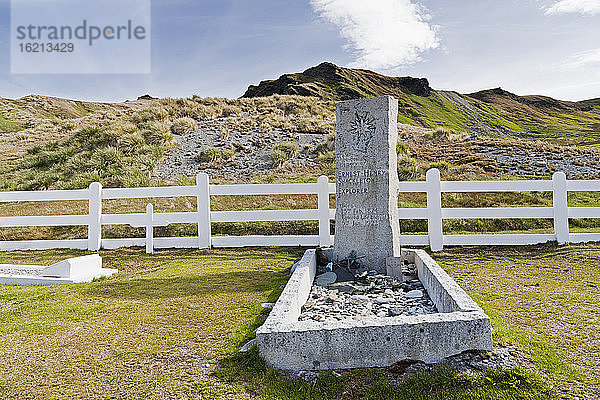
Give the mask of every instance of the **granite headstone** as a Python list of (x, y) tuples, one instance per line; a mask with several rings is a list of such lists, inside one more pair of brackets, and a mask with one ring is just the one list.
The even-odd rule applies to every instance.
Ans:
[(338, 261), (347, 259), (354, 250), (360, 258), (360, 263), (369, 269), (375, 269), (385, 274), (387, 257), (400, 257), (398, 205), (399, 182), (397, 172), (397, 123), (398, 101), (390, 96), (379, 97), (345, 101), (338, 103), (337, 108), (336, 149), (336, 205), (334, 258)]

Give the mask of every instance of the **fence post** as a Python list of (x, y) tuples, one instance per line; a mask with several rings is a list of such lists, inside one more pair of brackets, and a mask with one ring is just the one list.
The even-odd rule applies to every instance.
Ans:
[(89, 220), (88, 225), (88, 251), (98, 251), (101, 247), (102, 225), (101, 221), (102, 215), (102, 185), (98, 182), (92, 182), (89, 187), (89, 211), (88, 216)]
[(198, 249), (211, 248), (211, 234), (210, 207), (210, 197), (209, 176), (205, 173), (201, 173), (196, 176), (197, 196), (198, 229)]
[(442, 209), (441, 196), (441, 190), (440, 171), (436, 167), (427, 171), (426, 175), (427, 187), (427, 206), (429, 243), (432, 251), (439, 251), (443, 249)]
[(331, 242), (330, 217), (329, 210), (329, 181), (327, 176), (322, 176), (318, 178), (318, 203), (319, 225), (319, 243), (320, 247), (331, 247)]
[(154, 235), (154, 226), (153, 205), (149, 203), (146, 208), (146, 254), (153, 254), (154, 244), (153, 245)]
[(565, 172), (557, 172), (553, 174), (553, 201), (554, 223), (554, 229), (557, 242), (562, 245), (569, 242), (569, 221), (568, 214), (567, 191), (567, 184)]

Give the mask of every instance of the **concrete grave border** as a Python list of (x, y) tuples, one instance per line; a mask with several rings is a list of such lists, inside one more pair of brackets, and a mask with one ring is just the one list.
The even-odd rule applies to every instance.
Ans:
[(319, 370), (390, 366), (404, 360), (436, 362), (468, 350), (492, 350), (493, 345), (490, 318), (425, 251), (402, 249), (402, 257), (416, 264), (419, 277), (440, 313), (414, 316), (402, 316), (382, 318), (375, 317), (357, 320), (319, 322), (315, 321), (298, 321), (302, 307), (309, 297), (317, 266), (315, 250), (306, 251), (265, 322), (257, 331), (257, 343), (260, 354), (270, 367), (287, 370)]

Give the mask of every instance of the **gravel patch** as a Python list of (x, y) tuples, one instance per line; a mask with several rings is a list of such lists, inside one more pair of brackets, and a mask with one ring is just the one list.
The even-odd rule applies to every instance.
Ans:
[(319, 321), (352, 319), (356, 320), (375, 317), (384, 318), (388, 317), (432, 314), (438, 312), (433, 302), (429, 297), (426, 290), (417, 278), (403, 283), (398, 279), (383, 275), (370, 274), (363, 277), (358, 281), (333, 283), (326, 286), (313, 285), (308, 301), (304, 304), (299, 320), (312, 320)]
[[(212, 176), (230, 176), (234, 174), (238, 176), (250, 176), (268, 171), (273, 169), (270, 157), (275, 145), (282, 142), (292, 142), (298, 145), (298, 153), (287, 161), (288, 165), (295, 167), (315, 166), (312, 153), (319, 144), (326, 143), (326, 135), (321, 133), (284, 132), (279, 130), (275, 130), (267, 133), (242, 129), (228, 130), (225, 125), (225, 118), (206, 121), (200, 121), (197, 128), (194, 132), (184, 135), (174, 135), (177, 146), (155, 170), (155, 176), (161, 179), (172, 179), (178, 176), (193, 176), (201, 172), (205, 172)], [(199, 162), (194, 159), (200, 151), (212, 147), (222, 150), (233, 150), (233, 157), (227, 160), (220, 160), (212, 162)]]
[(565, 154), (564, 152), (540, 151), (533, 151), (525, 149), (513, 148), (501, 148), (485, 149), (479, 149), (479, 153), (496, 161), (499, 167), (507, 173), (513, 175), (523, 175), (548, 176), (555, 172), (564, 172), (569, 179), (577, 178), (592, 179), (600, 176), (600, 157), (594, 154)]

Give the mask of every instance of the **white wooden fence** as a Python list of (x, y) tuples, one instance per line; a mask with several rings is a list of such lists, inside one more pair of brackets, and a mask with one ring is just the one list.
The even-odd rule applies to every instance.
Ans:
[[(88, 239), (61, 240), (0, 241), (0, 251), (21, 250), (38, 250), (60, 248), (96, 250), (144, 245), (150, 254), (154, 248), (196, 248), (264, 246), (331, 246), (334, 239), (330, 232), (330, 221), (335, 218), (335, 210), (329, 209), (329, 195), (335, 193), (335, 184), (329, 182), (327, 177), (320, 177), (317, 183), (281, 184), (209, 185), (208, 174), (198, 174), (195, 186), (128, 188), (104, 188), (98, 183), (92, 183), (88, 189), (76, 190), (0, 192), (0, 203), (25, 201), (29, 202), (85, 200), (89, 203), (88, 215), (25, 216), (0, 217), (0, 227), (49, 226), (88, 226)], [(400, 235), (401, 245), (429, 245), (433, 251), (439, 251), (446, 245), (524, 245), (555, 241), (559, 243), (600, 241), (600, 233), (569, 233), (569, 218), (600, 218), (600, 207), (567, 207), (567, 191), (600, 191), (600, 180), (567, 180), (564, 173), (555, 173), (552, 180), (490, 181), (441, 181), (439, 170), (428, 170), (426, 181), (400, 182), (400, 192), (427, 192), (427, 208), (399, 208), (400, 220), (428, 220), (428, 235)], [(442, 224), (443, 219), (471, 219), (475, 218), (545, 218), (554, 220), (554, 234), (489, 234), (443, 235)], [(544, 191), (553, 193), (553, 207), (467, 208), (442, 208), (441, 193), (506, 192)], [(318, 197), (318, 209), (288, 210), (210, 211), (210, 197), (230, 195), (277, 195), (314, 195)], [(312, 221), (319, 222), (319, 235), (295, 236), (212, 236), (210, 223), (223, 222), (284, 221)], [(195, 197), (197, 201), (197, 212), (154, 213), (152, 204), (148, 204), (146, 213), (106, 214), (102, 213), (102, 199)], [(154, 237), (153, 227), (166, 226), (174, 223), (189, 223), (198, 225), (198, 237)], [(146, 228), (146, 238), (102, 239), (102, 225), (120, 225)]]

